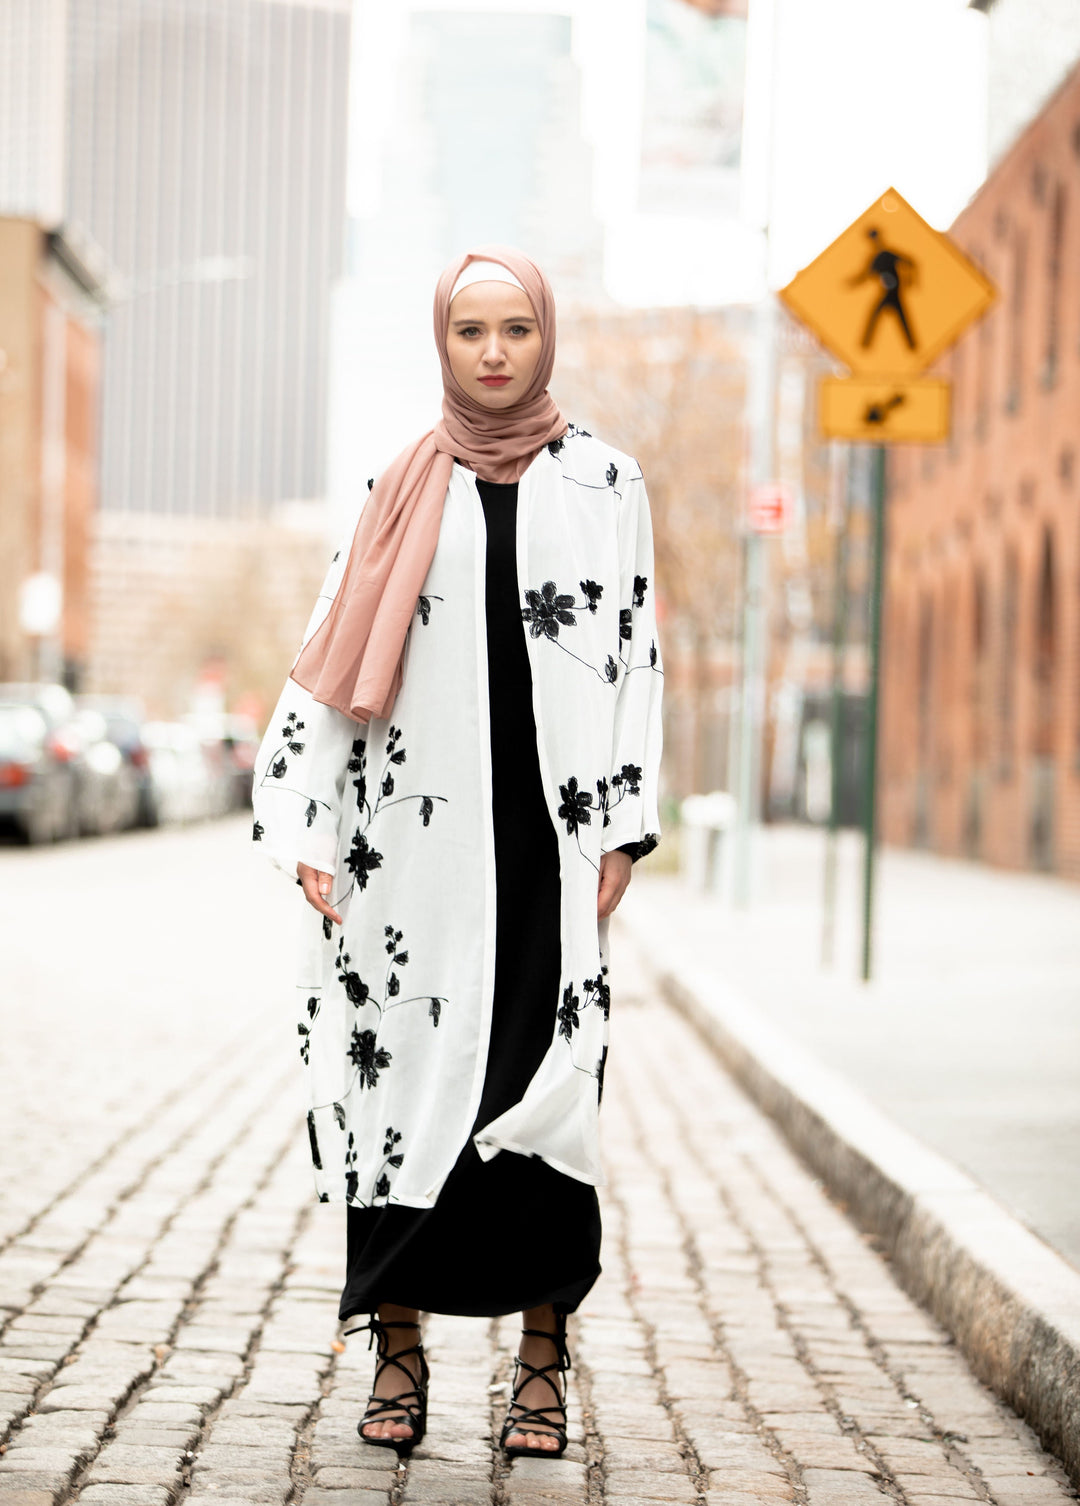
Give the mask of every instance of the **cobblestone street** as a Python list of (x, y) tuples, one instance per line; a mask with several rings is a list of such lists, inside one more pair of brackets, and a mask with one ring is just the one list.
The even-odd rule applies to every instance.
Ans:
[(1007, 1506), (1056, 1506), (1074, 1497), (1062, 1473), (1023, 1424), (973, 1379), (951, 1341), (897, 1288), (885, 1263), (830, 1201), (683, 1021), (644, 989), (626, 936), (614, 955), (611, 1063), (603, 1112), (606, 1159), (604, 1275), (572, 1325), (571, 1445), (564, 1459), (505, 1462), (492, 1444), (507, 1400), (518, 1322), (431, 1317), (424, 1337), (432, 1367), (429, 1435), (406, 1465), (355, 1436), (373, 1365), (364, 1336), (340, 1343), (335, 1315), (344, 1259), (343, 1210), (314, 1202), (301, 1119), (289, 979), (291, 919), (300, 895), (248, 853), (245, 823), (229, 823), (35, 852), (0, 851), (6, 977), (0, 1228), (0, 1506), (170, 1506), (173, 1502), (326, 1506), (606, 1503), (671, 1503), (946, 1506), (957, 1499)]

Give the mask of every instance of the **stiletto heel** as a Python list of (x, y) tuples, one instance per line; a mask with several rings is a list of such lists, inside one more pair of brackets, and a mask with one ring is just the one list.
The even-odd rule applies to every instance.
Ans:
[[(388, 1330), (392, 1328), (419, 1328), (419, 1324), (402, 1321), (382, 1321), (373, 1316), (369, 1323), (352, 1332), (361, 1331), (366, 1327), (378, 1342), (377, 1353), (378, 1360), (373, 1385), (377, 1385), (380, 1376), (387, 1367), (394, 1366), (403, 1372), (409, 1383), (409, 1387), (395, 1397), (378, 1397), (373, 1391), (369, 1398), (366, 1411), (356, 1427), (361, 1440), (371, 1446), (392, 1448), (402, 1457), (422, 1441), (426, 1430), (427, 1402), (429, 1370), (421, 1341), (390, 1355)], [(370, 1437), (363, 1432), (364, 1427), (376, 1421), (399, 1422), (413, 1429), (409, 1437)], [(419, 1363), (419, 1378), (415, 1377), (403, 1360), (410, 1355), (416, 1355)]]
[[(566, 1313), (556, 1313), (556, 1331), (552, 1333), (544, 1330), (522, 1329), (523, 1335), (547, 1338), (556, 1348), (556, 1359), (547, 1365), (537, 1367), (517, 1356), (510, 1405), (500, 1433), (500, 1445), (509, 1458), (528, 1457), (557, 1458), (565, 1451), (568, 1441), (566, 1419), (565, 1388), (552, 1375), (562, 1376), (569, 1370), (572, 1362), (566, 1343)], [(545, 1407), (526, 1407), (519, 1399), (522, 1390), (532, 1379), (542, 1379), (553, 1393), (554, 1403)], [(511, 1434), (542, 1433), (557, 1438), (556, 1449), (535, 1448), (522, 1445), (508, 1445), (506, 1441)], [(562, 1422), (552, 1419), (551, 1413), (561, 1414)]]

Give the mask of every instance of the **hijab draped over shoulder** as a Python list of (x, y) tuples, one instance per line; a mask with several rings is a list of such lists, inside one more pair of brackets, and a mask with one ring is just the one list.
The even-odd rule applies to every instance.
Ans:
[[(290, 677), (319, 700), (359, 722), (389, 717), (401, 685), (404, 644), (437, 544), (445, 497), (455, 456), (488, 481), (516, 482), (545, 445), (564, 434), (568, 425), (547, 389), (554, 363), (556, 328), (554, 297), (547, 277), (531, 259), (513, 248), (489, 244), (456, 258), (441, 274), (434, 294), (434, 333), (443, 379), (442, 417), (435, 427), (402, 450), (378, 477), (361, 512), (343, 577), (326, 617), (299, 654)], [(537, 320), (542, 344), (536, 368), (520, 401), (501, 409), (489, 409), (466, 393), (454, 377), (449, 363), (447, 336), (451, 296), (460, 275), (472, 262), (494, 262), (512, 272), (526, 292)]]

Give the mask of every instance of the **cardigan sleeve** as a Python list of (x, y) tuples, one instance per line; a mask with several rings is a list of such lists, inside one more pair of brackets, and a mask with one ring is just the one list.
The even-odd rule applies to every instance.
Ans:
[[(290, 676), (286, 682), (258, 750), (253, 773), (253, 837), (276, 867), (295, 879), (299, 861), (334, 875), (338, 859), (338, 834), (345, 783), (354, 741), (361, 731), (357, 723), (336, 709), (318, 702)], [(348, 556), (350, 538), (335, 553), (302, 639), (301, 649), (322, 623), (338, 589)]]
[(625, 850), (636, 860), (656, 848), (660, 838), (658, 798), (662, 737), (662, 703), (663, 669), (656, 626), (653, 543), (650, 509), (644, 481), (640, 473), (629, 480), (621, 500), (618, 531), (620, 591), (620, 660), (614, 727), (613, 750), (602, 851)]

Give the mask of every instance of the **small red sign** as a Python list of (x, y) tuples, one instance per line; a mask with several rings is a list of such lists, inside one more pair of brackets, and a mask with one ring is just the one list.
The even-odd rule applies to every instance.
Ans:
[(756, 485), (749, 490), (747, 517), (750, 530), (760, 534), (776, 534), (784, 532), (788, 525), (792, 514), (793, 499), (791, 487), (783, 483), (770, 482)]

